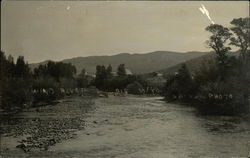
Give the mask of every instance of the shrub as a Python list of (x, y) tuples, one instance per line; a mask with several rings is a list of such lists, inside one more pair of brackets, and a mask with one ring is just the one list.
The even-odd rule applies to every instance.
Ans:
[(239, 81), (236, 77), (227, 80), (226, 82), (222, 81), (211, 82), (206, 84), (202, 86), (201, 87), (198, 94), (201, 103), (202, 103), (201, 108), (203, 112), (216, 114), (225, 114), (229, 115), (248, 112), (248, 107), (249, 103), (248, 98), (248, 89), (243, 86), (245, 86), (244, 82)]
[(136, 81), (127, 85), (127, 89), (129, 94), (140, 94), (140, 90), (138, 90), (143, 88), (143, 86), (138, 82)]
[[(50, 101), (56, 99), (59, 95), (59, 84), (54, 78), (50, 77), (40, 77), (36, 79), (34, 79), (33, 84), (33, 88), (35, 92), (33, 95), (34, 95), (34, 103), (36, 103), (42, 101)], [(50, 93), (50, 95), (47, 91), (51, 88), (52, 88), (54, 92), (55, 93)], [(47, 93), (43, 92), (44, 89)]]
[(12, 78), (7, 80), (6, 80), (2, 86), (2, 108), (6, 110), (11, 110), (14, 108), (22, 109), (23, 108), (31, 106), (32, 99), (31, 88), (31, 83), (25, 79), (21, 78)]

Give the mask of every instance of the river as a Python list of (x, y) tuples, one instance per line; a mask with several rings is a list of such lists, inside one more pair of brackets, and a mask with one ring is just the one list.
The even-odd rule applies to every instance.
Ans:
[(47, 157), (72, 157), (76, 158), (80, 157), (89, 158), (110, 158), (114, 157), (121, 158), (218, 158), (247, 157), (250, 151), (250, 122), (238, 117), (220, 116), (203, 116), (198, 113), (195, 108), (183, 105), (174, 104), (163, 101), (161, 97), (143, 97), (129, 96), (125, 97), (111, 96), (108, 98), (99, 98), (95, 100), (95, 104), (96, 108), (85, 115), (86, 126), (84, 130), (77, 131), (77, 138), (67, 140), (50, 147), (49, 150), (30, 155), (27, 157), (37, 157), (42, 156)]
[(87, 129), (78, 133), (79, 137), (57, 145), (51, 149), (58, 152), (79, 153), (79, 157), (82, 156), (91, 158), (104, 157), (139, 158), (186, 158), (217, 157), (226, 158), (235, 156), (240, 157), (247, 156), (250, 148), (250, 123), (242, 121), (240, 118), (230, 117), (208, 117), (200, 116), (193, 107), (189, 107), (181, 105), (167, 103), (163, 101), (161, 97), (112, 97), (99, 99), (95, 102), (98, 107), (95, 111), (91, 112), (87, 118)]

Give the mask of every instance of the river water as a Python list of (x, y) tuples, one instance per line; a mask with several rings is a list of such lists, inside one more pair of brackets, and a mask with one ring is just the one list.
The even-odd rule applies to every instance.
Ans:
[[(203, 116), (198, 113), (195, 108), (185, 105), (181, 105), (164, 102), (162, 97), (141, 97), (129, 95), (125, 97), (111, 96), (108, 98), (99, 98), (94, 100), (94, 109), (84, 114), (82, 112), (82, 117), (85, 121), (86, 125), (85, 129), (77, 131), (75, 138), (66, 140), (49, 147), (48, 151), (38, 151), (25, 153), (19, 149), (15, 149), (15, 140), (8, 137), (1, 140), (14, 145), (12, 149), (10, 146), (5, 155), (9, 155), (9, 157), (27, 157), (32, 158), (36, 157), (65, 158), (221, 158), (242, 157), (246, 158), (250, 151), (250, 120), (237, 117), (219, 116)], [(42, 107), (48, 111), (54, 110), (58, 112), (59, 117), (73, 115), (77, 115), (81, 117), (81, 105), (85, 98), (70, 98), (75, 102), (65, 102), (68, 104), (60, 104), (57, 106)], [(75, 112), (60, 111), (62, 108), (70, 110)], [(36, 115), (40, 117), (39, 111)], [(67, 105), (67, 108), (63, 107)]]
[(237, 157), (247, 157), (250, 150), (250, 122), (237, 117), (215, 116), (202, 116), (192, 107), (181, 105), (167, 103), (160, 97), (137, 97), (133, 96), (123, 97), (116, 97), (112, 96), (108, 98), (101, 98), (96, 100), (97, 109), (89, 113), (86, 119), (87, 125), (86, 129), (78, 132), (78, 137), (58, 144), (50, 149), (50, 153), (56, 153), (62, 156), (96, 158), (109, 158), (113, 157), (126, 158), (201, 158), (218, 157), (222, 158)]

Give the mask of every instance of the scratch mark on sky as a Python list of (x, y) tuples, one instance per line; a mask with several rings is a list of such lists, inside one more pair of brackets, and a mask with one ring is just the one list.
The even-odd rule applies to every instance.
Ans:
[(199, 9), (202, 13), (202, 14), (206, 15), (208, 19), (209, 19), (212, 24), (215, 24), (213, 20), (211, 18), (209, 14), (209, 12), (202, 3), (201, 6)]

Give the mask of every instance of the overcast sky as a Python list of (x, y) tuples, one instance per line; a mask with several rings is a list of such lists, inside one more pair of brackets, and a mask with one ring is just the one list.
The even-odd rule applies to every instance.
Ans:
[(204, 41), (208, 38), (208, 33), (204, 31), (205, 27), (210, 24), (208, 18), (200, 12), (199, 7), (203, 4), (209, 12), (212, 19), (215, 23), (229, 26), (230, 21), (234, 18), (245, 17), (249, 16), (248, 2), (216, 1), (205, 2), (199, 1), (194, 2), (154, 1), (121, 2), (87, 1), (83, 2), (75, 1), (42, 1), (38, 2), (30, 1), (5, 1), (1, 3), (1, 49), (8, 54), (12, 54), (15, 58), (19, 55), (24, 55), (26, 60), (30, 63), (37, 62), (49, 59), (58, 60), (80, 56), (103, 55), (111, 55), (121, 53), (146, 53), (159, 50), (180, 51), (180, 52), (193, 51), (207, 51)]

